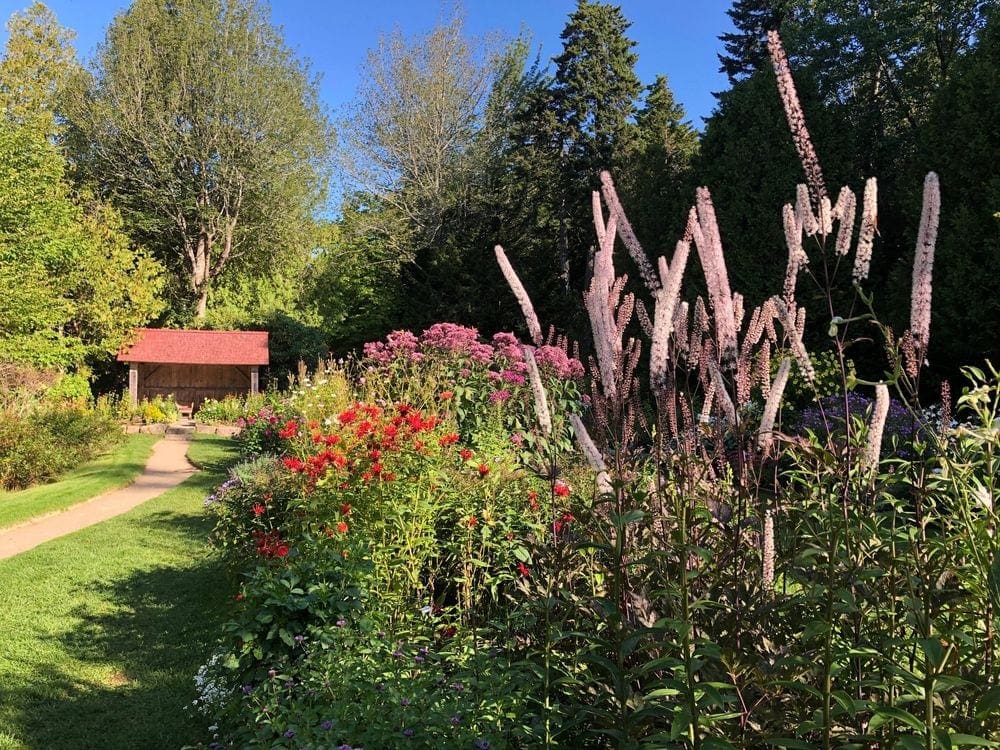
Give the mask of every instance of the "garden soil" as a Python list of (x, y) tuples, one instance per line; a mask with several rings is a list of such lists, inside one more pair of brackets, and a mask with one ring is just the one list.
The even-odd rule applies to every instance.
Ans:
[(190, 440), (190, 434), (169, 435), (157, 442), (142, 474), (129, 486), (103, 494), (54, 514), (47, 515), (4, 530), (0, 530), (0, 560), (29, 550), (41, 544), (121, 514), (171, 489), (197, 471), (187, 460), (186, 455)]

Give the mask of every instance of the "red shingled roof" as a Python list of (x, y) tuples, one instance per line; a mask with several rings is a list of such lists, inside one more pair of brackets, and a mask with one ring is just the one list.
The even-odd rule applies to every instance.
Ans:
[(118, 354), (117, 360), (127, 362), (226, 365), (265, 365), (269, 364), (268, 333), (257, 331), (230, 331), (151, 329), (139, 329), (136, 343)]

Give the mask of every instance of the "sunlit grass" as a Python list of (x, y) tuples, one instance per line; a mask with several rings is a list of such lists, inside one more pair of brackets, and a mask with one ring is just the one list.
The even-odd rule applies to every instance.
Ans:
[(0, 491), (0, 528), (8, 527), (35, 517), (62, 510), (108, 491), (126, 486), (140, 474), (152, 451), (153, 446), (162, 436), (139, 434), (131, 435), (104, 455), (70, 472), (58, 481), (14, 492)]
[(228, 601), (231, 585), (219, 560), (205, 543), (211, 525), (202, 511), (204, 498), (221, 478), (220, 470), (233, 456), (232, 440), (213, 436), (198, 436), (190, 449), (193, 462), (216, 470), (199, 472), (178, 487), (120, 517), (87, 528), (0, 563), (0, 749), (171, 748), (206, 740), (203, 720), (185, 709), (194, 698), (192, 676), (206, 656), (227, 613), (219, 604)]

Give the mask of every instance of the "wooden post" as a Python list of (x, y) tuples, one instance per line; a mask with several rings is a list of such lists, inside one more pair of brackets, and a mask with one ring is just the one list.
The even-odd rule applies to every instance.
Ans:
[(250, 390), (251, 395), (256, 395), (259, 391), (259, 365), (252, 365), (250, 369), (250, 383), (251, 381)]
[(138, 402), (138, 387), (139, 375), (138, 371), (139, 367), (138, 363), (131, 362), (129, 366), (129, 390), (130, 402), (132, 406), (136, 406)]

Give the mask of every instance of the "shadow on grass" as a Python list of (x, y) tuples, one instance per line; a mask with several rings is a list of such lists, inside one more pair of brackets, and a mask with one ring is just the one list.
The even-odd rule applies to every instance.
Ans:
[(83, 748), (156, 750), (209, 741), (204, 729), (208, 721), (188, 708), (195, 697), (193, 676), (211, 650), (229, 612), (219, 603), (229, 601), (232, 587), (221, 560), (204, 552), (209, 525), (205, 516), (159, 511), (141, 519), (156, 529), (152, 539), (175, 548), (189, 542), (193, 553), (188, 563), (134, 571), (122, 579), (90, 581), (81, 593), (88, 603), (73, 608), (70, 614), (81, 622), (74, 630), (52, 635), (67, 666), (54, 662), (38, 668), (29, 684), (0, 684), (0, 703), (19, 706), (21, 735), (29, 748), (77, 750)]

